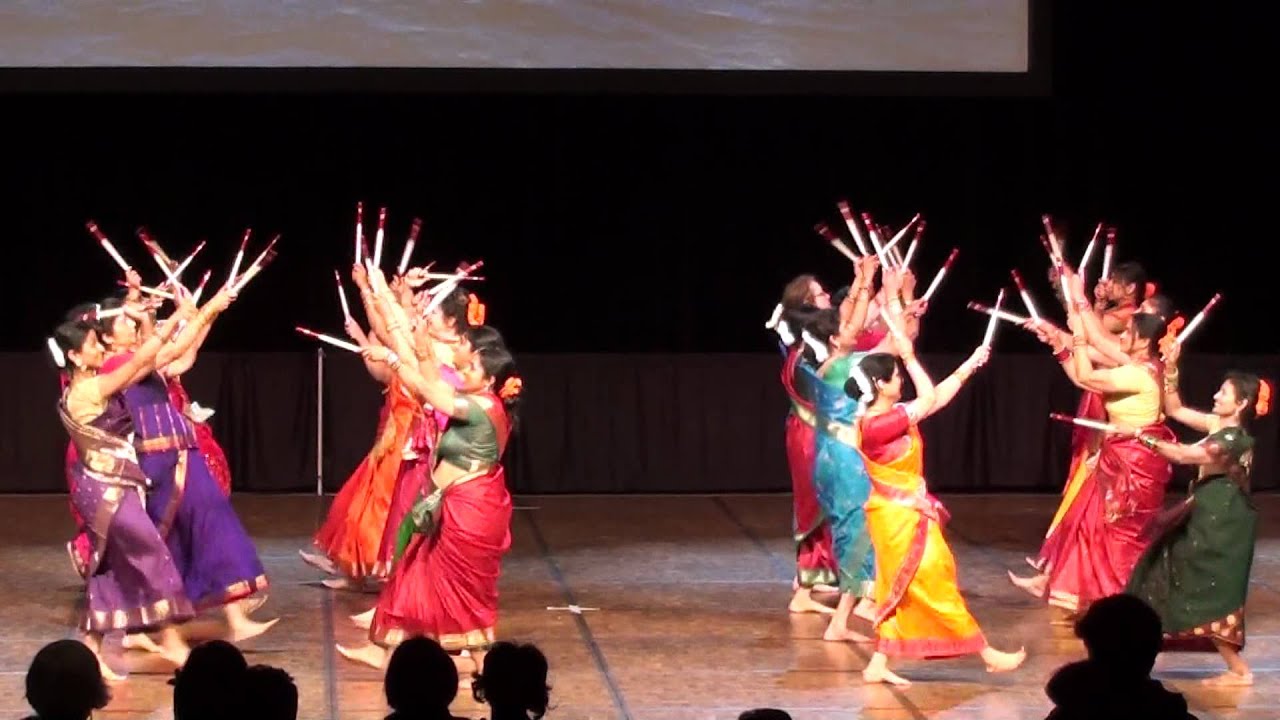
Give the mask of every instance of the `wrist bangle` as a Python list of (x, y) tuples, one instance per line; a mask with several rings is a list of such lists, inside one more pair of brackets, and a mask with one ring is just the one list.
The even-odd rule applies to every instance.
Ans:
[(1141, 443), (1150, 449), (1155, 450), (1159, 442), (1157, 438), (1147, 435), (1143, 435), (1138, 437)]
[(1065, 347), (1054, 352), (1054, 357), (1059, 363), (1067, 361), (1071, 356), (1071, 350)]

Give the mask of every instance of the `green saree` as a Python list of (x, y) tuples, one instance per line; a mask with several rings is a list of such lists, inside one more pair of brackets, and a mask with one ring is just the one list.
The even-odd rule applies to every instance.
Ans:
[(1166, 650), (1213, 651), (1213, 638), (1243, 649), (1245, 642), (1244, 609), (1257, 532), (1257, 512), (1248, 494), (1248, 474), (1254, 440), (1241, 428), (1228, 426), (1200, 441), (1213, 453), (1221, 455), (1229, 467), (1228, 471), (1205, 475), (1192, 482), (1190, 496), (1170, 514), (1170, 519), (1137, 565), (1125, 591), (1148, 602), (1161, 617)]

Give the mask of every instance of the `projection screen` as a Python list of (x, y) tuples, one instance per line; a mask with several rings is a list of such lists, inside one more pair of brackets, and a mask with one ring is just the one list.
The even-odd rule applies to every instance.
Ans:
[(186, 67), (191, 68), (406, 68), (817, 71), (954, 73), (1025, 73), (1029, 63), (1029, 0), (346, 0), (10, 0), (0, 5), (0, 68)]

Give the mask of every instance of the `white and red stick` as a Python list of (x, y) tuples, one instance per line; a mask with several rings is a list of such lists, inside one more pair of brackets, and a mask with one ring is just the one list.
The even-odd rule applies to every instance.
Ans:
[(918, 247), (926, 225), (926, 221), (922, 219), (917, 223), (915, 234), (909, 246), (902, 263), (903, 268), (909, 268), (911, 262)]
[(834, 232), (829, 226), (824, 223), (819, 223), (815, 225), (815, 230), (834, 248), (853, 262), (857, 262), (859, 258)]
[(86, 223), (86, 227), (109, 255), (124, 272), (128, 273), (133, 268), (123, 258), (94, 221), (91, 220)]
[(344, 318), (344, 320), (350, 322), (352, 318), (348, 301), (342, 281), (339, 273), (336, 269), (334, 272), (337, 289)]
[(1020, 295), (1032, 319), (1039, 321), (1041, 316), (1040, 316), (1018, 270), (1012, 268), (1011, 274)]
[(1057, 421), (1064, 422), (1083, 427), (1110, 433), (1118, 433), (1120, 429), (1115, 426), (1110, 424), (1085, 418), (1080, 418), (1060, 413), (1050, 413), (1050, 418)]
[(363, 203), (358, 201), (356, 212), (355, 239), (355, 250), (354, 255), (356, 264), (360, 264), (363, 259), (362, 253), (364, 245), (363, 226)]
[(195, 290), (192, 296), (192, 303), (198, 303), (209, 280), (211, 278), (212, 270), (206, 270)]
[(842, 200), (838, 204), (838, 208), (848, 227), (860, 254), (864, 256), (870, 254), (855, 220), (853, 211), (847, 201)]
[[(993, 342), (996, 328), (1000, 318), (996, 315), (992, 314), (989, 320), (983, 342), (984, 347), (990, 348)], [(1005, 292), (1004, 288), (1001, 288), (997, 297), (995, 306), (992, 310), (1000, 312), (1003, 301)]]
[(1181, 332), (1177, 336), (1176, 341), (1181, 345), (1191, 334), (1205, 319), (1214, 306), (1221, 300), (1221, 293), (1216, 293), (1209, 301), (1203, 309), (1199, 311)]
[(300, 333), (336, 347), (360, 354), (361, 350), (359, 346), (332, 336), (320, 333), (299, 326), (294, 329)]
[(1116, 235), (1114, 228), (1108, 228), (1105, 248), (1104, 246), (1103, 262), (1100, 280), (1104, 281), (1109, 280), (1116, 241), (1115, 239)]
[(955, 261), (958, 256), (959, 252), (958, 248), (953, 248), (947, 259), (934, 277), (921, 299), (927, 301), (931, 298), (932, 294), (937, 290), (942, 280)]
[(977, 302), (968, 302), (968, 308), (988, 315), (994, 318), (1021, 325), (1029, 319), (1004, 310), (995, 309)]
[(379, 213), (378, 224), (375, 237), (373, 263), (375, 267), (380, 267), (380, 263), (382, 252), (385, 229), (385, 224), (387, 213), (387, 207), (381, 207)]
[(1095, 250), (1096, 244), (1104, 226), (1102, 222), (1096, 226), (1095, 231), (1082, 256), (1077, 273), (1081, 276), (1082, 283), (1086, 278), (1087, 267)]
[(245, 230), (238, 252), (235, 256), (231, 270), (226, 283), (230, 287), (236, 280), (247, 248), (247, 244), (251, 235), (251, 228)]
[(418, 218), (414, 218), (408, 239), (404, 248), (400, 262), (397, 270), (397, 274), (403, 276), (408, 269), (410, 258), (420, 232), (422, 221)]

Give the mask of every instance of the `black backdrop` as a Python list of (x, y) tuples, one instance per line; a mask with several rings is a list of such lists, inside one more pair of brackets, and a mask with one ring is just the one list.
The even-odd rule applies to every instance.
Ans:
[[(776, 380), (779, 358), (765, 354), (650, 355), (525, 355), (521, 359), (526, 391), (520, 427), (506, 460), (512, 489), (528, 493), (728, 492), (785, 490), (790, 487), (781, 440), (786, 401)], [(933, 489), (952, 491), (1056, 490), (1066, 473), (1069, 429), (1048, 419), (1049, 411), (1073, 412), (1077, 396), (1052, 359), (1043, 355), (997, 355), (950, 406), (924, 423), (927, 475)], [(317, 359), (314, 353), (204, 354), (185, 382), (194, 399), (217, 410), (211, 424), (230, 457), (236, 489), (256, 491), (309, 490), (316, 485)], [(59, 464), (67, 440), (52, 411), (58, 387), (42, 358), (32, 354), (0, 354), (0, 373), (15, 380), (15, 395), (0, 406), (0, 491), (57, 491), (65, 487)], [(323, 394), (324, 485), (335, 490), (370, 448), (382, 395), (357, 358), (344, 352), (325, 354)], [(1226, 369), (1237, 367), (1280, 376), (1280, 356), (1241, 358), (1197, 356), (1184, 362), (1184, 393), (1196, 405), (1206, 405)], [(1277, 487), (1275, 448), (1280, 440), (1276, 423), (1269, 417), (1259, 424), (1255, 488)], [(937, 378), (959, 363), (961, 356), (929, 356), (924, 362)]]

